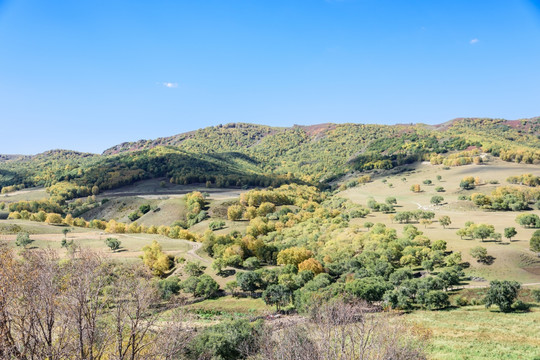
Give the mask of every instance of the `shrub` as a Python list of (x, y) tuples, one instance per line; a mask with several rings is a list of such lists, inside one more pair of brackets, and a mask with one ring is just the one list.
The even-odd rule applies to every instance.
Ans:
[(531, 291), (531, 295), (536, 302), (540, 302), (540, 289), (535, 289)]
[(133, 212), (128, 215), (128, 219), (131, 221), (135, 221), (140, 218), (140, 215), (138, 211), (134, 211), (136, 212)]
[(466, 297), (462, 296), (456, 296), (455, 299), (455, 304), (460, 307), (469, 305), (469, 301)]
[(225, 222), (223, 221), (212, 221), (209, 225), (209, 229), (213, 231), (219, 230), (224, 228), (225, 226)]
[(179, 278), (175, 276), (171, 276), (171, 277), (159, 281), (158, 284), (158, 289), (159, 287), (161, 297), (166, 300), (170, 299), (171, 296), (178, 294), (181, 288), (180, 284), (180, 280)]
[(105, 240), (105, 243), (113, 252), (119, 249), (120, 249), (121, 243), (118, 239), (110, 237)]
[(512, 310), (514, 311), (518, 311), (525, 312), (529, 310), (530, 309), (530, 305), (525, 303), (524, 302), (520, 300), (516, 300), (512, 305)]
[(260, 262), (258, 258), (256, 257), (250, 257), (243, 261), (243, 267), (244, 267), (250, 270), (258, 269), (260, 266)]

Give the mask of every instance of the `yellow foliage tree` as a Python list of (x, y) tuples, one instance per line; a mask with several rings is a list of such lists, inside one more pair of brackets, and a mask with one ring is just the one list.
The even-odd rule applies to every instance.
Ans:
[(163, 276), (166, 272), (170, 270), (173, 264), (173, 260), (172, 257), (164, 253), (160, 244), (155, 240), (149, 245), (147, 245), (142, 249), (143, 253), (142, 258), (145, 265), (152, 271), (154, 275)]
[(302, 247), (292, 247), (287, 249), (280, 251), (277, 257), (277, 263), (280, 265), (285, 265), (290, 264), (297, 265), (310, 258), (313, 256), (313, 253), (309, 250)]
[(298, 269), (299, 271), (310, 270), (316, 275), (323, 272), (323, 268), (320, 262), (313, 258), (310, 258), (298, 264)]

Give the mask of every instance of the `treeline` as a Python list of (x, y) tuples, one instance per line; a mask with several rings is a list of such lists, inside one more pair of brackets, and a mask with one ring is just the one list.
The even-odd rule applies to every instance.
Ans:
[(535, 187), (540, 186), (540, 177), (530, 174), (521, 174), (523, 175), (515, 176), (511, 176), (507, 178), (507, 182), (513, 184), (517, 184), (524, 185), (532, 187)]
[(521, 211), (530, 209), (531, 204), (537, 207), (540, 205), (540, 189), (523, 188), (516, 186), (501, 186), (492, 191), (491, 195), (487, 195), (480, 193), (473, 193), (471, 196), (471, 201), (478, 206), (485, 209), (503, 211)]
[(469, 151), (463, 151), (456, 153), (446, 155), (438, 154), (432, 155), (430, 158), (430, 163), (434, 165), (457, 166), (461, 166), (470, 164), (474, 163), (478, 165), (484, 162), (480, 154), (480, 149), (474, 149)]

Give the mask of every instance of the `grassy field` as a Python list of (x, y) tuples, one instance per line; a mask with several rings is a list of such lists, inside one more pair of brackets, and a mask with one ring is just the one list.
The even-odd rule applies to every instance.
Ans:
[(266, 305), (259, 297), (258, 299), (248, 298), (237, 298), (230, 296), (220, 297), (222, 298), (204, 300), (204, 301), (188, 305), (187, 308), (192, 311), (200, 311), (223, 312), (232, 314), (237, 313), (259, 315), (269, 314), (274, 312), (276, 308)]
[[(490, 192), (498, 186), (507, 185), (506, 180), (508, 176), (529, 173), (540, 175), (540, 167), (533, 165), (508, 163), (495, 160), (487, 165), (469, 165), (443, 170), (442, 166), (435, 166), (424, 163), (409, 167), (415, 169), (404, 173), (375, 179), (373, 182), (343, 191), (339, 195), (357, 203), (365, 205), (371, 196), (378, 202), (384, 202), (386, 197), (393, 196), (397, 198), (398, 204), (396, 211), (414, 210), (420, 208), (436, 212), (435, 220), (443, 215), (449, 215), (453, 223), (445, 229), (436, 222), (426, 227), (420, 224), (414, 224), (432, 240), (442, 239), (447, 241), (449, 249), (462, 252), (463, 260), (471, 264), (471, 268), (466, 271), (470, 274), (488, 279), (510, 279), (522, 282), (540, 282), (540, 259), (529, 250), (529, 240), (535, 229), (526, 229), (521, 227), (514, 221), (519, 212), (490, 212), (475, 208), (470, 202), (458, 200), (458, 196), (464, 194), (469, 195), (475, 192)], [(476, 240), (462, 240), (455, 232), (467, 222), (494, 224), (496, 232), (503, 233), (506, 227), (515, 227), (518, 233), (511, 243), (504, 239), (502, 243)], [(361, 226), (366, 221), (384, 223), (401, 231), (405, 224), (392, 223), (389, 215), (376, 212), (363, 219), (355, 219), (353, 223)], [(492, 265), (479, 264), (469, 256), (469, 249), (481, 245), (496, 259)], [(464, 191), (459, 188), (459, 183), (464, 176), (479, 176), (483, 181), (497, 180), (499, 184), (488, 184), (482, 185), (471, 191)], [(447, 203), (441, 206), (430, 205), (431, 196), (442, 195)], [(420, 184), (424, 191), (420, 193), (413, 193), (409, 188), (414, 184)], [(443, 186), (446, 191), (441, 193), (435, 191), (436, 186)], [(433, 185), (427, 186), (422, 183), (426, 179), (432, 180)], [(527, 211), (540, 215), (540, 210)], [(437, 174), (442, 177), (441, 182), (436, 179)]]
[(437, 360), (480, 359), (540, 359), (540, 308), (536, 307), (527, 313), (514, 313), (506, 314), (480, 306), (470, 306), (462, 308), (443, 311), (418, 311), (405, 315), (406, 319), (420, 328), (427, 329), (431, 334), (428, 350), (431, 359)]
[(27, 189), (21, 190), (10, 193), (0, 195), (0, 202), (10, 203), (14, 202), (23, 201), (27, 201), (47, 199), (49, 198), (49, 194), (45, 190), (44, 188), (31, 188)]
[[(193, 247), (190, 243), (184, 240), (180, 240), (172, 239), (158, 235), (140, 234), (109, 234), (91, 229), (69, 227), (70, 231), (67, 235), (68, 242), (72, 240), (79, 246), (93, 249), (102, 252), (108, 256), (115, 259), (130, 261), (139, 260), (139, 256), (142, 255), (142, 248), (146, 245), (151, 244), (153, 240), (158, 240), (162, 246), (163, 250), (175, 256), (182, 256), (189, 260), (196, 260), (196, 258), (188, 253)], [(61, 227), (21, 220), (0, 220), (0, 226), (4, 226), (8, 224), (15, 224), (20, 226), (22, 230), (31, 233), (30, 238), (34, 241), (28, 246), (31, 248), (35, 247), (40, 248), (49, 248), (59, 250), (60, 254), (64, 254), (66, 250), (61, 247), (61, 242), (64, 237), (61, 230), (66, 227)], [(104, 242), (107, 237), (113, 237), (117, 238), (122, 242), (121, 249), (116, 252), (111, 252)], [(5, 241), (10, 246), (15, 246), (16, 234), (1, 234), (0, 241)]]

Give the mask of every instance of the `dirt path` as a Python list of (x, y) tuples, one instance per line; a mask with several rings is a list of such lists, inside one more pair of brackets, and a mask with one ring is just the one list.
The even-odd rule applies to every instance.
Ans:
[(180, 240), (192, 246), (192, 249), (190, 250), (186, 253), (192, 256), (196, 259), (206, 264), (210, 264), (210, 261), (202, 257), (196, 253), (202, 246), (202, 244), (197, 242), (194, 242), (186, 240)]
[[(487, 288), (491, 285), (487, 284), (485, 285), (466, 285), (458, 287), (455, 287), (455, 289), (464, 289), (483, 288)], [(537, 283), (529, 283), (521, 284), (521, 287), (540, 286), (540, 282), (535, 282)]]

